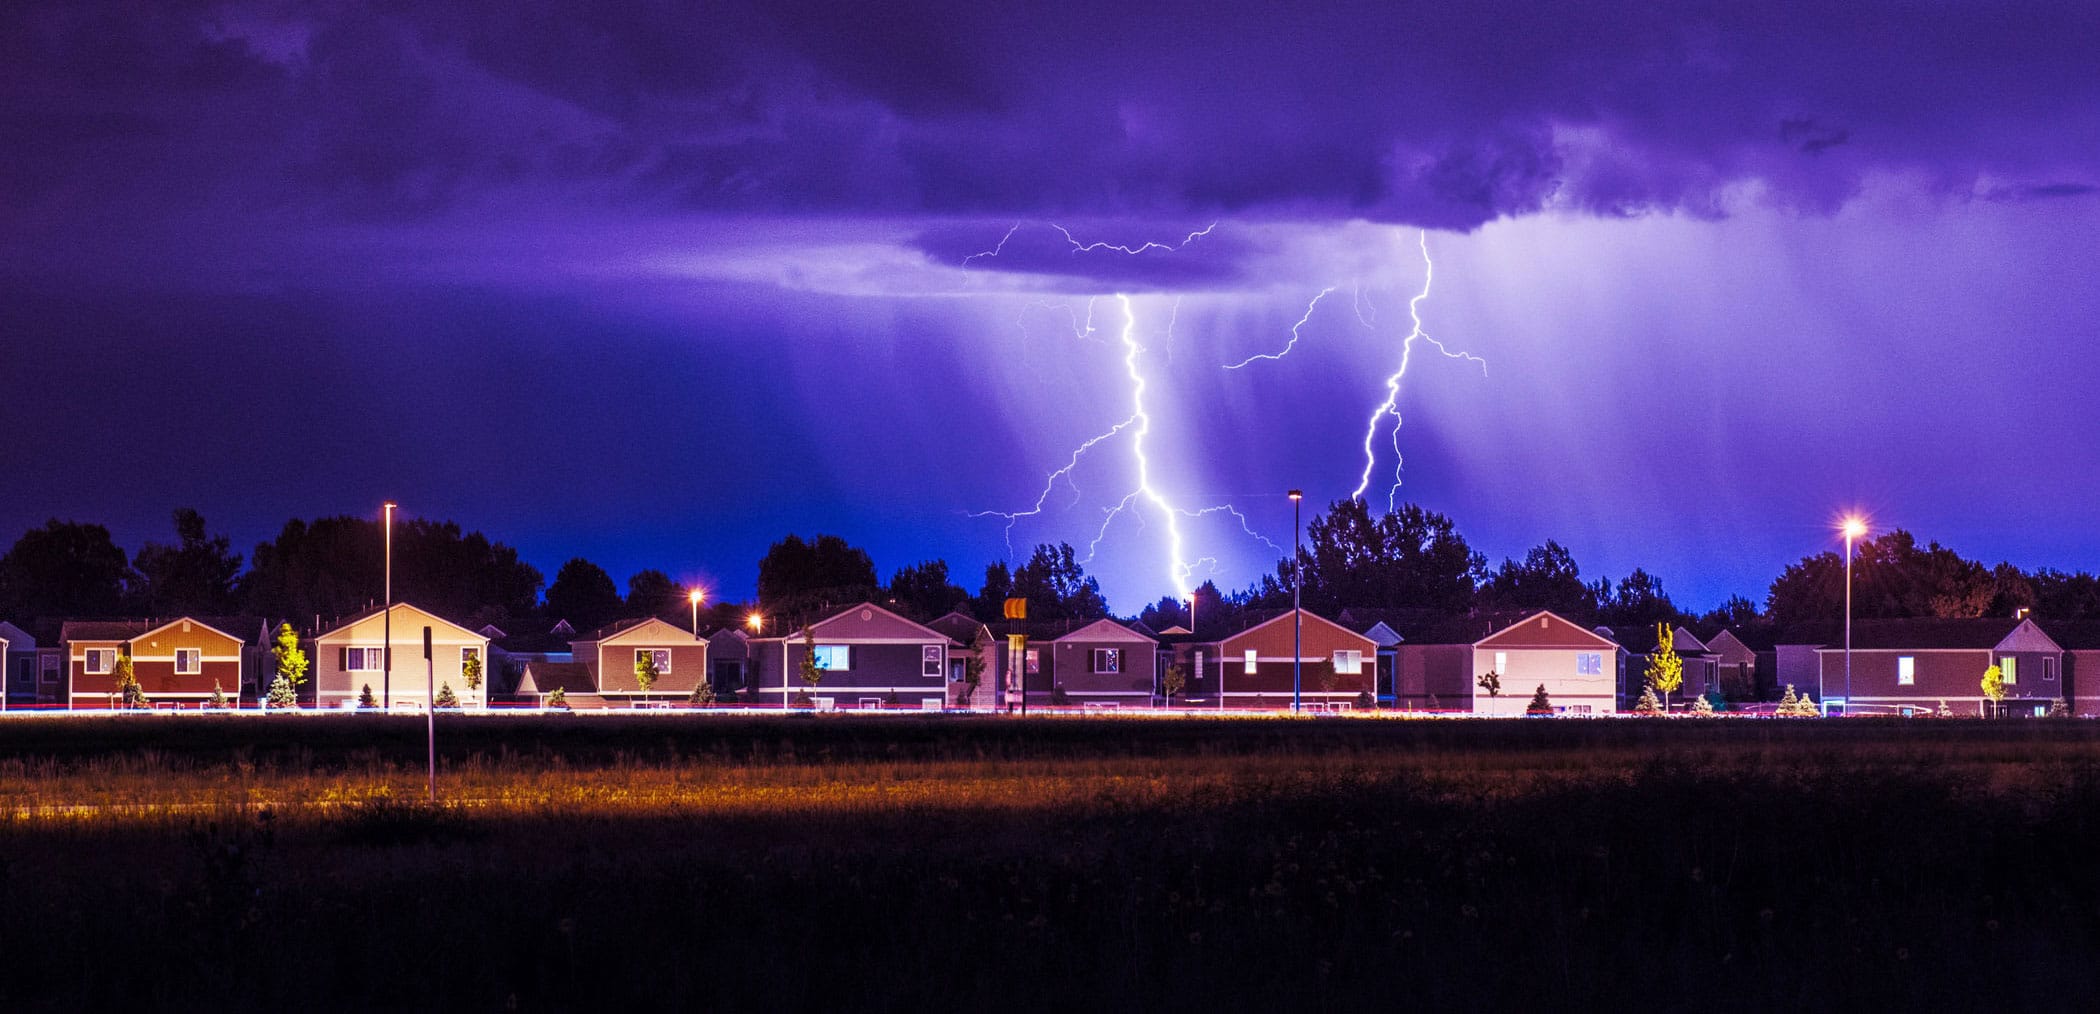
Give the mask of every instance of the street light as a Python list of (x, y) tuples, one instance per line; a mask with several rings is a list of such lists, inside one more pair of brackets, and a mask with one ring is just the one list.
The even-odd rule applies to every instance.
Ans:
[(746, 623), (750, 627), (754, 634), (761, 634), (764, 618), (759, 612), (754, 611), (748, 614), (746, 618)]
[(696, 587), (688, 592), (688, 599), (692, 609), (692, 621), (693, 635), (697, 641), (699, 637), (698, 618), (697, 613), (699, 606), (705, 598), (704, 590)]
[[(398, 505), (391, 500), (383, 503), (385, 539), (383, 638), (382, 656), (383, 668), (382, 710), (390, 713), (391, 643), (391, 518)], [(316, 707), (320, 706), (318, 680), (316, 686)]]
[(1845, 711), (1849, 715), (1852, 699), (1852, 575), (1855, 541), (1867, 534), (1868, 529), (1864, 520), (1856, 515), (1848, 515), (1842, 521), (1840, 527), (1846, 546), (1844, 643), (1845, 697)]
[(1294, 523), (1294, 551), (1292, 565), (1293, 589), (1294, 652), (1293, 657), (1293, 713), (1299, 712), (1302, 681), (1302, 567), (1300, 539), (1300, 517), (1303, 492), (1298, 489), (1290, 489), (1287, 494), (1293, 503)]

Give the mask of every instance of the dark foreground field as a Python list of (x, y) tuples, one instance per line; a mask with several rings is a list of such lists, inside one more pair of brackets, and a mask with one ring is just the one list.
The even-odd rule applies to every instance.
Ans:
[(99, 1008), (1145, 1010), (1300, 1008), (2085, 1008), (2100, 990), (2100, 726), (2084, 723), (1679, 721), (1513, 722), (688, 718), (459, 718), (440, 725), (445, 806), (423, 807), (421, 720), (144, 718), (0, 723), (0, 1008)]

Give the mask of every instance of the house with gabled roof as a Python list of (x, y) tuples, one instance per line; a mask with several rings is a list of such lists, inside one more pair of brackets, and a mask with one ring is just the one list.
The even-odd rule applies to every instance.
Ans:
[[(1618, 698), (1618, 675), (1615, 663), (1621, 647), (1616, 641), (1548, 611), (1537, 611), (1476, 641), (1472, 647), (1473, 711), (1490, 715), (1524, 715), (1538, 688), (1543, 687), (1556, 714), (1597, 715), (1614, 713)], [(1477, 686), (1478, 678), (1492, 670), (1500, 677), (1500, 695), (1492, 695)]]
[[(70, 621), (61, 624), (60, 638), (67, 664), (67, 707), (72, 708), (107, 708), (118, 703), (117, 669), (120, 658), (130, 657), (135, 678), (149, 702), (158, 707), (203, 707), (217, 691), (233, 704), (242, 696), (248, 640), (200, 618), (187, 616), (166, 620)], [(246, 628), (249, 621), (213, 618), (218, 623)]]
[(589, 710), (602, 709), (608, 706), (606, 699), (598, 694), (595, 677), (586, 664), (570, 661), (532, 660), (524, 663), (514, 694), (517, 699), (534, 706), (544, 706), (557, 690), (563, 694), (563, 703), (573, 710)]
[[(431, 704), (430, 687), (449, 687), (464, 708), (485, 707), (490, 689), (490, 639), (474, 629), (409, 603), (394, 603), (390, 609), (378, 606), (353, 615), (316, 637), (312, 671), (319, 708), (352, 708), (367, 685), (383, 707), (424, 710)], [(479, 687), (468, 687), (465, 673), (470, 660), (481, 665)], [(426, 666), (423, 640), (425, 627), (431, 631), (431, 655)], [(390, 646), (392, 664), (390, 677), (386, 667)]]
[(2062, 674), (2064, 649), (2032, 619), (2026, 618), (1916, 618), (1855, 621), (1852, 632), (1849, 692), (1842, 641), (1818, 648), (1825, 711), (1859, 713), (1934, 712), (1942, 702), (1959, 714), (1989, 715), (1994, 710), (1981, 691), (1981, 681), (1988, 667), (2000, 666), (2007, 691), (1999, 711), (2008, 714), (2045, 714), (2051, 702), (2066, 695)]
[[(613, 704), (643, 702), (647, 700), (682, 701), (709, 676), (707, 640), (697, 637), (693, 631), (654, 617), (624, 619), (599, 628), (571, 645), (573, 660), (590, 670), (595, 692)], [(656, 664), (658, 680), (646, 695), (637, 681), (637, 668), (645, 658)]]
[[(760, 703), (776, 707), (791, 706), (805, 694), (818, 709), (879, 708), (887, 705), (940, 711), (946, 704), (949, 654), (962, 646), (943, 633), (868, 601), (846, 608), (780, 636), (750, 640), (755, 685), (748, 688)], [(821, 682), (805, 687), (800, 677), (803, 657), (813, 654)]]
[(1294, 610), (1284, 609), (1266, 617), (1250, 609), (1246, 618), (1255, 622), (1238, 631), (1218, 636), (1211, 631), (1185, 641), (1173, 636), (1166, 637), (1177, 661), (1190, 667), (1188, 702), (1191, 707), (1220, 706), (1229, 709), (1287, 710), (1292, 706), (1295, 668), (1299, 701), (1309, 710), (1350, 710), (1357, 707), (1359, 695), (1370, 693), (1374, 685), (1377, 645), (1369, 637), (1310, 611), (1295, 610), (1302, 619), (1294, 626)]
[(1716, 685), (1728, 700), (1748, 702), (1763, 699), (1763, 682), (1761, 678), (1760, 652), (1744, 632), (1733, 628), (1723, 628), (1702, 640), (1713, 655)]
[[(948, 697), (950, 707), (966, 707), (972, 710), (996, 710), (1002, 702), (1003, 677), (1008, 668), (1006, 639), (993, 633), (985, 622), (960, 611), (952, 611), (926, 624), (930, 628), (947, 636), (957, 647), (950, 650), (948, 657)], [(982, 662), (979, 684), (971, 690), (967, 681), (967, 664), (972, 653)]]
[(2100, 620), (2062, 621), (2043, 618), (2037, 622), (2064, 651), (2062, 668), (2063, 694), (2073, 714), (2082, 717), (2100, 716)]
[(1151, 706), (1158, 695), (1159, 663), (1159, 641), (1120, 621), (1106, 618), (1093, 621), (1043, 643), (1044, 656), (1038, 656), (1055, 696), (1081, 707), (1124, 708)]
[[(1660, 648), (1660, 631), (1653, 623), (1595, 628), (1595, 632), (1612, 640), (1620, 646), (1615, 663), (1618, 673), (1620, 710), (1632, 710), (1646, 685), (1646, 670), (1653, 656)], [(1684, 626), (1671, 627), (1673, 651), (1679, 656), (1682, 667), (1682, 686), (1669, 695), (1668, 704), (1673, 708), (1689, 706), (1693, 698), (1705, 695), (1715, 684), (1716, 658), (1710, 647)]]

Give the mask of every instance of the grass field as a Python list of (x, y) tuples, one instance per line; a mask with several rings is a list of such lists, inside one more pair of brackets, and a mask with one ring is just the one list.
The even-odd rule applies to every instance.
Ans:
[(988, 718), (457, 718), (440, 721), (442, 806), (425, 806), (421, 719), (151, 718), (0, 722), (0, 1005), (12, 1010), (92, 1007), (235, 1008), (1118, 1010), (1460, 1006), (1474, 1008), (2080, 1007), (2100, 981), (2100, 725), (2080, 722), (1011, 720)]

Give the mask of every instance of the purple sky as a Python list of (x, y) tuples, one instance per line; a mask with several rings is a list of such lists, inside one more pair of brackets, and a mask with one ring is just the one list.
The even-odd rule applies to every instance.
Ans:
[[(168, 536), (167, 511), (192, 504), (246, 548), (288, 517), (371, 512), (384, 497), (510, 540), (546, 572), (580, 553), (624, 577), (647, 565), (747, 595), (764, 545), (788, 531), (839, 533), (870, 549), (882, 570), (941, 555), (971, 584), (1006, 545), (1006, 522), (971, 512), (1028, 510), (1075, 446), (1131, 417), (1134, 366), (1150, 417), (1093, 446), (1011, 538), (1088, 545), (1113, 607), (1130, 612), (1176, 585), (1171, 527), (1191, 579), (1246, 586), (1290, 538), (1287, 486), (1322, 504), (1358, 486), (1365, 426), (1401, 353), (1428, 246), (1436, 276), (1419, 310), (1428, 334), (1486, 366), (1416, 343), (1400, 395), (1403, 496), (1447, 513), (1494, 560), (1554, 537), (1595, 577), (1647, 566), (1684, 605), (1761, 592), (1784, 563), (1830, 546), (1829, 517), (1851, 504), (1988, 562), (2100, 568), (2100, 457), (2090, 393), (2100, 389), (2100, 9), (2089, 3), (1830, 4), (1823, 12), (1739, 4), (1371, 4), (1312, 12), (1269, 5), (977, 4), (534, 5), (530, 16), (489, 16), (489, 4), (7, 4), (0, 27), (0, 533), (56, 516), (107, 521), (125, 545)], [(1133, 491), (1140, 428), (1158, 501), (1140, 495), (1102, 531), (1104, 513)], [(1384, 428), (1368, 496), (1383, 507), (1396, 461)]]

